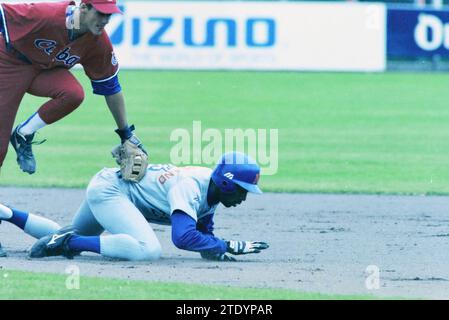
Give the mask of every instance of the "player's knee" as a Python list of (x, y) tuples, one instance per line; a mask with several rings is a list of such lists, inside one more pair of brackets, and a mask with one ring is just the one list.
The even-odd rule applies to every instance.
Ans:
[(139, 254), (135, 255), (134, 260), (147, 261), (151, 261), (158, 260), (161, 256), (162, 251), (161, 247), (159, 243), (155, 244), (154, 243), (150, 244), (149, 243), (139, 242), (140, 247)]
[(80, 86), (75, 86), (70, 89), (71, 90), (66, 91), (64, 95), (64, 99), (67, 105), (71, 106), (74, 109), (81, 105), (85, 97), (84, 91), (82, 87), (79, 85)]
[(158, 260), (161, 256), (162, 251), (161, 247), (159, 243), (156, 244), (146, 245), (145, 244), (147, 260)]

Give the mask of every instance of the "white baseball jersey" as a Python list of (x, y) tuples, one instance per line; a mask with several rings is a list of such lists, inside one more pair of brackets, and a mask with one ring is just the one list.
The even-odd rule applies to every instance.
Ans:
[(119, 179), (119, 175), (120, 171), (116, 168), (105, 168), (99, 172), (94, 179), (98, 182), (98, 178), (105, 180), (119, 188), (121, 192), (125, 194), (144, 216), (148, 221), (161, 224), (170, 224), (170, 215), (176, 210), (180, 210), (192, 217), (195, 221), (214, 212), (218, 204), (209, 207), (207, 200), (207, 192), (211, 177), (212, 171), (210, 168), (190, 166), (186, 167), (179, 167), (169, 164), (150, 164), (147, 169), (147, 173), (139, 183), (130, 182)]

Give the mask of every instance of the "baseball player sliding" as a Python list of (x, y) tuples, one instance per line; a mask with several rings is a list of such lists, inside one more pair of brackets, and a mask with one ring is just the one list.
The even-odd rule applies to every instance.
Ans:
[[(149, 222), (159, 224), (171, 225), (173, 243), (180, 249), (199, 252), (204, 259), (223, 261), (234, 261), (233, 255), (256, 253), (268, 248), (268, 243), (256, 241), (222, 240), (214, 235), (214, 214), (219, 202), (226, 207), (236, 206), (246, 200), (247, 193), (262, 193), (257, 185), (260, 172), (259, 166), (247, 155), (235, 151), (223, 155), (214, 170), (203, 167), (177, 167), (173, 165), (149, 165), (143, 178), (138, 184), (121, 179), (121, 170), (108, 168), (102, 170), (93, 177), (88, 186), (85, 200), (74, 217), (71, 226), (60, 229), (58, 225), (47, 219), (0, 205), (0, 219), (13, 223), (29, 234), (39, 239), (30, 250), (30, 257), (35, 258), (61, 255), (70, 258), (84, 251), (94, 252), (107, 257), (129, 260), (157, 260), (161, 255), (161, 246)], [(106, 230), (111, 235), (100, 235)]]
[[(120, 137), (123, 151), (118, 154), (125, 156), (130, 148), (132, 155), (137, 157), (136, 163), (124, 161), (120, 165), (130, 167), (122, 171), (130, 171), (137, 166), (147, 166), (147, 155), (139, 140), (133, 134), (134, 126), (128, 126), (124, 98), (118, 78), (119, 67), (109, 38), (104, 28), (108, 23), (112, 14), (121, 13), (114, 0), (82, 0), (78, 6), (74, 1), (51, 3), (12, 4), (0, 3), (0, 168), (7, 153), (9, 140), (17, 154), (17, 161), (22, 171), (32, 174), (36, 171), (36, 162), (32, 150), (34, 136), (36, 131), (63, 118), (76, 109), (82, 102), (84, 98), (83, 88), (69, 70), (78, 63), (82, 65), (86, 74), (90, 78), (94, 94), (103, 95), (118, 127), (116, 131)], [(12, 130), (18, 108), (25, 93), (50, 99), (25, 121)], [(138, 180), (137, 176), (125, 176), (125, 178)]]

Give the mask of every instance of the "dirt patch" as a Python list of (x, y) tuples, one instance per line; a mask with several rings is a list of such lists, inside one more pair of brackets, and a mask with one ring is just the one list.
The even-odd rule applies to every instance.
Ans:
[[(239, 263), (218, 263), (201, 260), (199, 254), (176, 249), (170, 239), (170, 227), (153, 225), (163, 248), (162, 260), (155, 262), (133, 262), (111, 261), (94, 254), (88, 254), (69, 260), (57, 257), (40, 260), (28, 260), (26, 251), (35, 241), (13, 225), (6, 223), (0, 224), (0, 240), (9, 253), (9, 257), (0, 259), (0, 268), (64, 273), (68, 266), (75, 264), (79, 267), (82, 275), (136, 279), (250, 287), (286, 288), (303, 291), (346, 294), (372, 294), (380, 296), (394, 296), (449, 299), (449, 240), (449, 197), (425, 197), (337, 195), (268, 194), (260, 196), (249, 196), (248, 201), (238, 208), (225, 209), (220, 207), (216, 216), (216, 235), (222, 238), (248, 240), (262, 240), (270, 243), (270, 248), (261, 254), (238, 257)], [(0, 188), (0, 202), (48, 217), (63, 225), (68, 223), (84, 197), (84, 191), (77, 189), (46, 189)], [(379, 289), (366, 289), (367, 277), (375, 275), (371, 265), (378, 267), (380, 272)]]

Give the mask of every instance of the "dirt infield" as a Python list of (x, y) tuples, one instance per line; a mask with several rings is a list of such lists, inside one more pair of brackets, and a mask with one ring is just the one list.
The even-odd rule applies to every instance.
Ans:
[[(354, 294), (372, 294), (380, 296), (394, 296), (448, 299), (449, 292), (449, 197), (441, 197), (275, 194), (267, 194), (260, 196), (249, 196), (247, 202), (237, 208), (227, 209), (220, 207), (216, 216), (216, 235), (222, 238), (248, 240), (265, 240), (272, 246), (262, 254), (239, 257), (240, 262), (220, 263), (201, 260), (198, 254), (176, 249), (170, 240), (170, 227), (153, 225), (162, 245), (163, 255), (160, 261), (149, 263), (136, 263), (106, 260), (97, 255), (87, 254), (72, 260), (57, 257), (40, 260), (28, 260), (26, 251), (35, 241), (13, 225), (6, 223), (0, 224), (0, 240), (9, 253), (9, 257), (0, 259), (0, 268), (64, 273), (68, 266), (75, 264), (80, 268), (81, 275), (236, 286), (253, 287), (273, 287), (325, 293)], [(36, 189), (0, 188), (0, 202), (17, 208), (46, 216), (63, 225), (68, 223), (84, 196), (84, 191), (77, 189)], [(371, 273), (366, 271), (369, 265), (378, 266), (380, 273), (380, 289), (367, 289), (366, 280)]]

